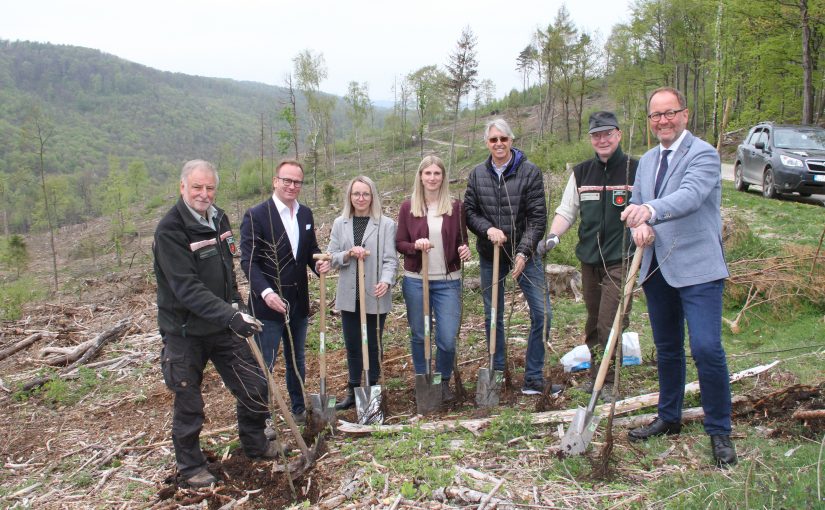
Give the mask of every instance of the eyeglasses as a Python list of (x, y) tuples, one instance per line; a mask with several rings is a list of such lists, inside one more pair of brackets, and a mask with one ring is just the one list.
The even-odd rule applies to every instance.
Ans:
[(361, 199), (367, 199), (371, 198), (371, 193), (369, 192), (352, 192), (351, 195), (352, 198)]
[(648, 115), (649, 119), (654, 122), (658, 122), (662, 117), (666, 118), (667, 120), (671, 120), (679, 113), (687, 109), (686, 108), (682, 108), (677, 110), (669, 110), (665, 112), (655, 112)]
[(488, 138), (489, 143), (494, 144), (501, 142), (502, 143), (507, 143), (510, 139), (509, 137), (505, 136), (501, 136), (499, 137), (492, 137)]
[(616, 132), (618, 130), (611, 129), (611, 130), (592, 133), (590, 134), (590, 138), (594, 140), (603, 139), (608, 139), (612, 137)]
[(304, 183), (304, 181), (300, 180), (294, 180), (289, 178), (285, 178), (277, 177), (283, 184), (286, 187), (295, 186), (293, 187), (300, 188)]

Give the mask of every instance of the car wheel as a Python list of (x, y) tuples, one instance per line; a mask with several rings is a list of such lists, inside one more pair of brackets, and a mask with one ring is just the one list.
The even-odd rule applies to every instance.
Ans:
[(775, 180), (773, 172), (771, 168), (768, 168), (764, 171), (762, 189), (762, 193), (765, 198), (777, 198), (778, 194), (775, 185)]
[(734, 185), (736, 190), (745, 192), (749, 189), (749, 184), (745, 182), (742, 174), (742, 170), (741, 163), (737, 161), (734, 167)]

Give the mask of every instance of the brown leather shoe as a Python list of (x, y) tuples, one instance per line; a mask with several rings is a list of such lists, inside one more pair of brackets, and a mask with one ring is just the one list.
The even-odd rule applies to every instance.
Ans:
[(713, 455), (717, 467), (724, 468), (735, 466), (738, 460), (735, 449), (729, 435), (711, 435), (710, 437)]
[(195, 488), (209, 487), (213, 484), (217, 483), (218, 479), (214, 476), (204, 467), (194, 475), (186, 479), (186, 482), (190, 487)]
[(628, 436), (631, 441), (637, 441), (646, 440), (651, 437), (655, 436), (676, 434), (680, 433), (681, 427), (681, 423), (671, 423), (663, 421), (657, 416), (653, 422), (648, 425), (636, 428), (628, 432)]

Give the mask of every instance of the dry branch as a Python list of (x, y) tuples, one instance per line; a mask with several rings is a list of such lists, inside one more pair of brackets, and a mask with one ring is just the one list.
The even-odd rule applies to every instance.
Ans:
[[(475, 433), (487, 426), (495, 417), (488, 417), (479, 419), (465, 420), (449, 420), (424, 423), (420, 425), (421, 430), (433, 432), (455, 430), (461, 427)], [(395, 433), (400, 432), (410, 425), (362, 425), (339, 420), (338, 430), (343, 433), (354, 434), (370, 434), (376, 432)], [(648, 394), (630, 398), (617, 402), (615, 411), (616, 415), (626, 414), (641, 408), (652, 406), (658, 404), (659, 392)], [(571, 421), (576, 413), (575, 409), (532, 413), (532, 424), (547, 424), (566, 423)], [(745, 378), (755, 376), (773, 368), (780, 361), (775, 361), (767, 365), (762, 365), (733, 374), (730, 378), (731, 383)], [(685, 385), (685, 394), (697, 393), (699, 389), (698, 380)], [(608, 412), (611, 404), (604, 404), (596, 408), (598, 414), (604, 414)]]
[(72, 347), (65, 347), (49, 346), (42, 349), (39, 354), (45, 364), (54, 366), (57, 365), (65, 365), (73, 362), (77, 360), (89, 349), (95, 344), (94, 338)]
[(44, 337), (53, 337), (56, 335), (51, 332), (39, 332), (31, 335), (0, 351), (0, 361), (25, 348)]
[[(133, 325), (130, 319), (126, 318), (119, 321), (111, 328), (97, 335), (93, 340), (89, 348), (85, 351), (81, 357), (65, 368), (58, 373), (57, 377), (64, 378), (69, 375), (72, 371), (92, 358), (99, 352), (106, 343), (123, 335), (131, 329)], [(22, 385), (21, 390), (25, 392), (40, 386), (53, 379), (53, 375), (46, 377), (38, 377)]]
[(812, 253), (810, 249), (802, 247), (788, 247), (788, 255), (763, 258), (738, 260), (729, 263), (730, 276), (726, 283), (726, 293), (734, 298), (743, 300), (744, 304), (733, 320), (725, 320), (733, 333), (738, 333), (740, 329), (740, 321), (748, 310), (768, 302), (775, 306), (797, 306), (800, 300), (818, 305), (825, 304), (825, 273), (815, 273), (818, 254)]
[(825, 409), (813, 410), (803, 410), (799, 409), (793, 413), (792, 418), (799, 420), (805, 421), (810, 420), (821, 420), (825, 419)]
[(485, 501), (485, 499), (501, 485), (497, 485), (489, 494), (470, 489), (463, 487), (449, 487), (436, 489), (433, 493), (433, 499), (443, 502), (447, 502), (450, 500), (456, 500), (463, 503), (481, 503), (500, 510), (505, 510), (509, 509), (514, 510), (517, 508), (513, 503), (507, 500), (491, 497)]

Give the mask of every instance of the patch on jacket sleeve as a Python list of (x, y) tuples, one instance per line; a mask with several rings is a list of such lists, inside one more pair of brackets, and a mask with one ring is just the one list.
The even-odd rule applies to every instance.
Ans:
[(222, 241), (226, 241), (229, 250), (232, 255), (236, 255), (237, 251), (238, 251), (237, 246), (236, 240), (235, 240), (231, 230), (222, 233), (220, 237)]

